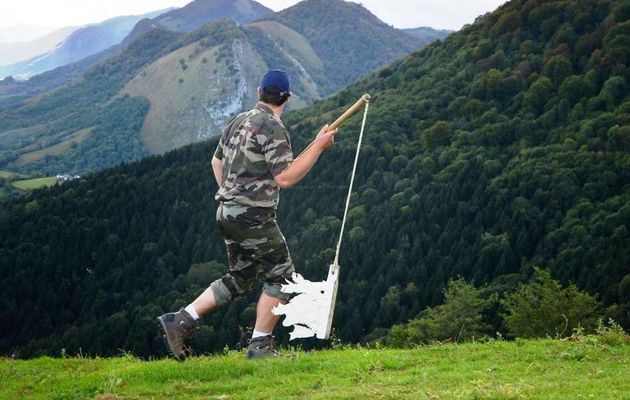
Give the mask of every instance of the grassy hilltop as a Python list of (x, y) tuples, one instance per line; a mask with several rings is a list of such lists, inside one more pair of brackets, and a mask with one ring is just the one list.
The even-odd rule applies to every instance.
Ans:
[(108, 399), (139, 398), (232, 399), (294, 398), (317, 399), (331, 398), (350, 399), (382, 398), (445, 399), (457, 398), (474, 399), (562, 399), (571, 398), (630, 399), (630, 344), (611, 341), (595, 336), (581, 336), (572, 341), (546, 340), (435, 345), (407, 350), (349, 348), (308, 353), (297, 351), (280, 360), (247, 361), (242, 353), (233, 351), (214, 357), (197, 357), (180, 364), (172, 360), (146, 362), (131, 357), (103, 358), (42, 358), (25, 361), (0, 359), (0, 398), (45, 398), (49, 399), (86, 398)]

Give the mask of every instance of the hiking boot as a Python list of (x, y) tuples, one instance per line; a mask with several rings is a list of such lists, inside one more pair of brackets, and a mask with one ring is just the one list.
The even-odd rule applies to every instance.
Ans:
[(254, 359), (274, 357), (282, 357), (276, 350), (274, 344), (274, 339), (272, 335), (267, 335), (260, 337), (254, 338), (249, 340), (248, 344), (247, 357), (249, 359)]
[(186, 311), (182, 308), (178, 312), (172, 313), (167, 313), (157, 317), (160, 326), (163, 332), (163, 336), (166, 345), (171, 354), (179, 361), (185, 361), (186, 357), (186, 353), (184, 349), (184, 343), (186, 339), (192, 335), (195, 330), (199, 329), (199, 321), (197, 321)]

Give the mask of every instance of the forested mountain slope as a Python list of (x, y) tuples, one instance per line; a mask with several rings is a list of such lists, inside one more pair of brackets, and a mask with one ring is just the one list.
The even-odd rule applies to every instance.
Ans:
[[(630, 327), (630, 147), (628, 83), (630, 76), (630, 3), (605, 0), (569, 2), (559, 1), (514, 0), (444, 40), (365, 78), (331, 98), (285, 116), (297, 154), (325, 121), (329, 122), (366, 91), (373, 97), (340, 264), (343, 268), (334, 325), (337, 337), (349, 342), (382, 335), (382, 330), (442, 301), (442, 289), (449, 278), (460, 275), (502, 296), (530, 275), (533, 266), (549, 267), (553, 277), (597, 295), (609, 314)], [(210, 159), (217, 140), (210, 141), (118, 167), (5, 204), (0, 211), (0, 306), (1, 352), (27, 356), (58, 351), (113, 354), (124, 348), (140, 355), (153, 355), (162, 344), (153, 325), (154, 316), (184, 305), (224, 271), (225, 249), (214, 223), (215, 204)], [(333, 255), (359, 124), (358, 116), (343, 127), (337, 142), (301, 184), (283, 192), (279, 218), (298, 270), (311, 279), (323, 279)], [(253, 323), (255, 295), (207, 318), (194, 346), (199, 351), (211, 351), (234, 345), (239, 335), (238, 327)], [(494, 308), (485, 317), (500, 332), (499, 308)]]
[[(93, 66), (104, 61), (118, 53), (141, 36), (154, 29), (189, 32), (206, 23), (227, 19), (243, 22), (263, 17), (273, 11), (255, 2), (245, 1), (231, 1), (227, 2), (220, 0), (196, 0), (179, 9), (158, 11), (131, 19), (123, 17), (85, 28), (80, 34), (68, 43), (63, 43), (63, 49), (57, 51), (54, 55), (46, 57), (47, 71), (30, 77), (27, 81), (17, 81), (10, 76), (0, 83), (0, 107), (9, 104), (15, 104), (41, 93), (69, 84), (75, 78), (82, 75)], [(110, 47), (74, 62), (68, 63), (67, 57), (70, 48), (79, 46), (84, 48), (83, 53), (94, 48), (103, 43), (110, 43)], [(5, 66), (5, 74), (0, 67), (0, 77), (10, 73), (24, 75), (25, 70), (32, 75), (31, 60), (19, 65)], [(51, 61), (67, 63), (54, 69), (50, 66)], [(92, 40), (97, 35), (96, 45), (92, 43), (85, 45), (86, 40)], [(3, 44), (0, 44), (0, 60), (3, 53), (2, 48)], [(61, 30), (50, 35), (60, 36)], [(45, 53), (43, 50), (29, 57)], [(38, 65), (38, 72), (45, 70)], [(31, 46), (26, 43), (21, 46)], [(112, 25), (117, 28), (112, 30)]]
[(162, 14), (154, 18), (147, 18), (140, 21), (136, 25), (125, 40), (125, 42), (131, 42), (144, 33), (156, 28), (160, 28), (176, 32), (191, 32), (199, 28), (208, 23), (224, 20), (230, 20), (240, 24), (248, 23), (259, 19), (274, 12), (272, 10), (253, 0), (193, 0), (185, 6)]
[(124, 49), (123, 45), (119, 44), (76, 62), (56, 68), (34, 76), (25, 81), (17, 80), (10, 76), (0, 81), (0, 110), (7, 106), (19, 104), (35, 98), (40, 94), (59, 88), (72, 85), (74, 80), (80, 80), (84, 73), (89, 70), (97, 64), (101, 63), (112, 57)]
[(421, 43), (419, 39), (410, 37), (401, 30), (394, 29), (380, 20), (360, 4), (335, 0), (305, 0), (291, 7), (269, 16), (268, 19), (279, 22), (306, 37), (323, 62), (323, 67), (332, 85), (322, 92), (327, 94), (354, 81), (366, 73), (384, 65), (389, 60), (395, 60), (427, 44)]
[[(0, 77), (11, 73), (22, 75), (27, 71), (27, 75), (32, 75), (34, 71), (39, 71), (50, 70), (33, 76), (27, 81), (0, 81), (0, 106), (17, 102), (35, 95), (67, 84), (96, 64), (104, 61), (117, 53), (145, 33), (158, 28), (174, 31), (189, 32), (206, 23), (227, 19), (242, 22), (250, 21), (263, 17), (273, 11), (256, 2), (250, 1), (196, 0), (179, 9), (158, 11), (131, 19), (124, 17), (83, 29), (80, 35), (67, 43), (63, 43), (63, 48), (51, 56), (46, 57), (46, 68), (42, 68), (39, 61), (36, 70), (29, 65), (33, 60), (17, 65), (5, 67), (0, 69)], [(81, 47), (84, 54), (89, 51), (94, 54), (69, 63), (68, 54), (73, 47)], [(109, 44), (106, 49), (95, 53), (96, 47), (105, 48), (102, 44)], [(54, 62), (64, 64), (54, 69), (50, 66)], [(116, 22), (116, 30), (112, 30), (112, 22)], [(2, 58), (2, 44), (0, 44), (0, 61)], [(33, 53), (29, 58), (46, 52)], [(85, 40), (91, 41), (86, 45)], [(22, 44), (23, 47), (31, 44)]]
[[(0, 164), (16, 166), (26, 170), (37, 170), (54, 174), (64, 170), (85, 170), (103, 168), (131, 158), (138, 158), (146, 154), (137, 135), (148, 108), (148, 103), (145, 99), (120, 96), (114, 99), (122, 87), (141, 67), (185, 42), (185, 38), (179, 41), (181, 35), (161, 30), (154, 30), (142, 36), (118, 54), (92, 68), (75, 84), (54, 90), (27, 101), (3, 107), (0, 111)], [(61, 156), (47, 155), (40, 159), (28, 158), (33, 153), (63, 143), (69, 149)], [(77, 140), (76, 133), (84, 129), (90, 129), (90, 134), (83, 140)]]
[[(264, 20), (242, 26), (227, 20), (205, 25), (189, 33), (175, 33), (152, 20), (143, 20), (114, 56), (87, 71), (71, 85), (22, 101), (14, 99), (10, 105), (0, 106), (0, 167), (16, 171), (57, 173), (61, 172), (84, 173), (131, 160), (148, 153), (159, 153), (218, 134), (228, 117), (255, 104), (257, 83), (267, 68), (283, 68), (291, 74), (293, 85), (292, 108), (300, 108), (339, 89), (379, 66), (385, 65), (423, 45), (422, 41), (384, 24), (360, 5), (339, 0), (308, 0), (284, 11), (282, 18), (294, 24), (304, 20), (298, 31), (273, 20)], [(126, 98), (131, 102), (148, 105), (142, 112), (119, 115), (115, 113), (97, 117), (94, 111), (108, 107), (111, 103)], [(158, 32), (166, 32), (175, 39), (161, 48), (151, 46), (151, 56), (138, 59), (134, 49), (143, 48)], [(29, 87), (13, 82), (3, 82), (0, 91), (15, 96), (20, 89)], [(315, 35), (311, 32), (318, 20), (329, 21), (326, 33)], [(200, 5), (216, 5), (222, 2), (204, 0), (191, 3), (199, 13), (206, 9)], [(126, 133), (105, 126), (118, 126), (120, 118), (127, 121)], [(90, 129), (90, 135), (84, 141), (78, 132)], [(119, 143), (113, 148), (109, 136), (116, 136)], [(89, 89), (99, 84), (99, 92), (92, 95)], [(331, 43), (339, 43), (332, 52), (329, 48)], [(127, 70), (129, 74), (120, 75), (119, 69)], [(359, 40), (362, 35), (373, 39)], [(212, 13), (203, 18), (217, 17)], [(233, 5), (246, 4), (242, 0)]]

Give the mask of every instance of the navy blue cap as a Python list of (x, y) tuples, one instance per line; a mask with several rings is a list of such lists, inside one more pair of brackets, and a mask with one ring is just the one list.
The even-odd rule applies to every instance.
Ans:
[(278, 94), (281, 96), (287, 96), (291, 94), (290, 89), (290, 84), (288, 74), (284, 71), (277, 69), (269, 69), (262, 78), (260, 82), (260, 88), (264, 91), (268, 92), (267, 88), (274, 87), (280, 92), (272, 91), (272, 94)]

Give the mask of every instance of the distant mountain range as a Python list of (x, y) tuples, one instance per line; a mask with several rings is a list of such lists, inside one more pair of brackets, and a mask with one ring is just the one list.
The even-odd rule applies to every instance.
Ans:
[(0, 66), (6, 66), (33, 58), (34, 57), (53, 51), (57, 46), (69, 37), (73, 33), (80, 27), (66, 27), (54, 31), (32, 40), (15, 42), (0, 43)]
[[(63, 31), (56, 35), (63, 40), (55, 44), (54, 48), (44, 53), (40, 53), (32, 58), (10, 65), (0, 66), (0, 79), (10, 75), (15, 78), (24, 79), (43, 72), (78, 61), (118, 44), (127, 36), (139, 20), (161, 14), (165, 11), (161, 10), (138, 16), (126, 16), (113, 18), (100, 23), (83, 27), (75, 30), (68, 36), (63, 38)], [(46, 44), (50, 45), (50, 40), (46, 40)], [(44, 45), (38, 41), (37, 45)]]
[[(292, 77), (294, 95), (290, 103), (290, 109), (301, 108), (336, 91), (367, 73), (421, 48), (425, 41), (388, 26), (360, 5), (339, 0), (307, 0), (278, 13), (268, 13), (267, 9), (250, 0), (196, 0), (183, 8), (140, 21), (118, 47), (94, 55), (78, 64), (47, 73), (47, 79), (33, 78), (31, 84), (6, 80), (0, 84), (0, 103), (4, 95), (5, 106), (0, 108), (0, 165), (4, 168), (34, 172), (38, 171), (61, 170), (82, 173), (133, 159), (143, 154), (159, 153), (219, 134), (226, 119), (235, 113), (252, 106), (256, 101), (255, 92), (260, 76), (270, 67), (286, 69)], [(121, 118), (113, 110), (112, 100), (134, 102), (135, 119), (123, 128), (114, 123)], [(69, 77), (79, 78), (81, 72), (82, 78), (69, 85), (28, 100), (29, 96), (51, 89), (51, 82), (60, 82)], [(231, 18), (214, 23), (210, 22), (190, 32), (175, 32), (163, 25), (175, 26), (185, 31), (208, 19), (224, 17), (230, 9)], [(262, 19), (240, 25), (235, 20), (245, 21), (265, 13)], [(199, 10), (205, 10), (211, 15), (202, 18)], [(321, 29), (321, 21), (327, 21), (327, 29)], [(231, 6), (217, 13), (218, 6)], [(114, 145), (114, 137), (122, 144)]]

